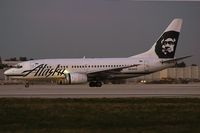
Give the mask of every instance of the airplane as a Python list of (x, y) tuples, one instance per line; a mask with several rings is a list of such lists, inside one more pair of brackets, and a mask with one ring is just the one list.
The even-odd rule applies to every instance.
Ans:
[(25, 80), (25, 87), (29, 87), (29, 82), (32, 80), (42, 80), (51, 79), (49, 80), (63, 79), (66, 84), (78, 84), (89, 83), (89, 87), (101, 87), (104, 81), (125, 80), (124, 79), (132, 78), (152, 73), (174, 66), (178, 61), (192, 56), (186, 56), (178, 58), (174, 57), (182, 24), (182, 19), (176, 18), (171, 22), (162, 34), (154, 44), (149, 50), (143, 53), (133, 56), (125, 58), (87, 58), (57, 59), (43, 59), (33, 60), (22, 62), (17, 64), (12, 68), (5, 71), (4, 74), (12, 79), (21, 79)]

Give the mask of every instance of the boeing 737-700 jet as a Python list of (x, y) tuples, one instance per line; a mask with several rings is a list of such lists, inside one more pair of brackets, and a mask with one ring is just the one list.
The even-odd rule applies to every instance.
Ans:
[(52, 80), (56, 79), (64, 79), (67, 84), (78, 84), (85, 83), (89, 82), (89, 87), (101, 87), (105, 80), (106, 81), (121, 80), (140, 76), (162, 70), (163, 69), (174, 66), (178, 61), (186, 58), (191, 56), (188, 56), (177, 58), (174, 57), (178, 40), (179, 35), (181, 28), (182, 23), (182, 19), (174, 19), (169, 25), (163, 33), (149, 50), (145, 52), (138, 55), (133, 56), (126, 58), (91, 58), (69, 59), (47, 59), (33, 60), (19, 63), (12, 68), (8, 69), (4, 74), (14, 79), (22, 79), (26, 81), (26, 87), (30, 86), (27, 81), (48, 79)]

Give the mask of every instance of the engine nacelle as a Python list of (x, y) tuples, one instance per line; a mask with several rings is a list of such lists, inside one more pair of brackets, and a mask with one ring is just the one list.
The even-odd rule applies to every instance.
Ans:
[(76, 84), (87, 83), (88, 79), (86, 74), (76, 73), (69, 73), (65, 75), (65, 79), (67, 84)]

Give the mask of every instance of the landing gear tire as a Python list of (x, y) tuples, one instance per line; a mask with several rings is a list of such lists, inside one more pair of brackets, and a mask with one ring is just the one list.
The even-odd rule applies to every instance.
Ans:
[(91, 87), (101, 87), (102, 86), (102, 82), (90, 82), (89, 85)]
[(101, 87), (102, 85), (102, 83), (100, 82), (96, 82), (96, 87)]
[(89, 85), (90, 87), (94, 87), (95, 85), (94, 86), (95, 83), (94, 82), (90, 82)]

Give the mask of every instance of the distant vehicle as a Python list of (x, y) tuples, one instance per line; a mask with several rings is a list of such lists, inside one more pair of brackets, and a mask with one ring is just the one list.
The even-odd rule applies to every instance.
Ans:
[(182, 23), (182, 19), (174, 19), (169, 25), (163, 33), (149, 50), (145, 52), (138, 55), (133, 56), (126, 58), (92, 58), (70, 59), (44, 59), (28, 61), (22, 62), (18, 64), (13, 68), (6, 70), (4, 74), (14, 79), (24, 79), (26, 82), (25, 86), (28, 87), (29, 85), (29, 81), (33, 80), (60, 79), (64, 79), (67, 84), (78, 84), (85, 83), (89, 82), (89, 87), (101, 87), (104, 81), (108, 81), (121, 80), (140, 76), (162, 70), (163, 69), (174, 66), (178, 61), (189, 57), (191, 56), (186, 56), (178, 58), (174, 58)]

